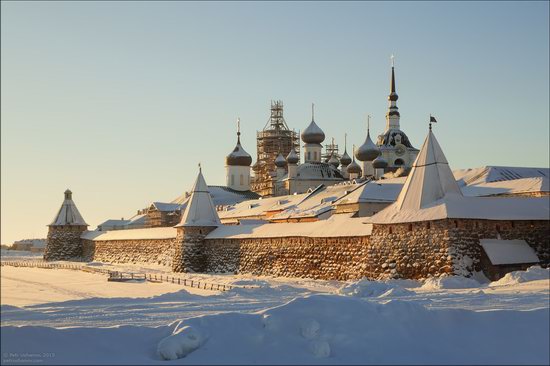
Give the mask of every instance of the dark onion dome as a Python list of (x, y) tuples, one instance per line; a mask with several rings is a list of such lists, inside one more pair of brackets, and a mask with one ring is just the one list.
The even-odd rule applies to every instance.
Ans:
[(350, 164), (352, 161), (351, 157), (347, 154), (347, 151), (344, 151), (344, 152), (340, 159), (340, 164), (341, 162), (342, 166), (346, 166)]
[(398, 129), (388, 129), (384, 134), (379, 136), (379, 145), (384, 146), (393, 147), (399, 144), (401, 144), (408, 148), (414, 148), (411, 143), (409, 139), (404, 132)]
[(328, 162), (328, 163), (336, 168), (340, 165), (340, 161), (338, 159), (334, 154), (332, 154)]
[(287, 162), (286, 161), (286, 160), (280, 152), (279, 154), (275, 160), (274, 163), (276, 167), (281, 168), (285, 166)]
[(387, 167), (388, 166), (388, 162), (381, 156), (383, 155), (379, 155), (377, 158), (372, 161), (373, 168), (378, 169), (382, 169)]
[(324, 141), (325, 137), (325, 135), (323, 131), (317, 125), (314, 120), (312, 120), (308, 127), (302, 132), (301, 137), (301, 138), (304, 143), (315, 144), (320, 144)]
[(252, 158), (242, 147), (240, 141), (240, 132), (237, 133), (238, 139), (237, 144), (233, 151), (226, 157), (226, 165), (231, 166), (250, 166), (252, 162)]
[(296, 152), (293, 146), (291, 150), (289, 153), (286, 158), (287, 163), (290, 164), (297, 164), (299, 161), (299, 157)]
[(364, 143), (356, 150), (355, 156), (358, 160), (363, 161), (371, 161), (375, 159), (375, 158), (379, 156), (380, 152), (379, 148), (375, 145), (370, 136), (370, 131), (368, 130), (366, 139)]
[(362, 171), (361, 167), (353, 160), (347, 167), (346, 169), (348, 174), (356, 174), (359, 176), (361, 175)]

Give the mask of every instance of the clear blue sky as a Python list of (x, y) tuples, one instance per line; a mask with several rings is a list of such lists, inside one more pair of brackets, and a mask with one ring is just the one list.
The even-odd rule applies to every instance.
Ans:
[(389, 84), (389, 55), (395, 54), (401, 125), (415, 146), (420, 147), (427, 131), (426, 118), (432, 112), (440, 121), (434, 130), (453, 168), (499, 165), (549, 167), (549, 2), (209, 2), (1, 2), (1, 142), (2, 164), (1, 208), (2, 244), (26, 237), (43, 237), (62, 200), (65, 188), (72, 188), (75, 202), (92, 229), (105, 218), (127, 218), (152, 201), (169, 201), (191, 187), (201, 160), (208, 184), (224, 184), (224, 157), (235, 146), (235, 117), (241, 117), (244, 147), (256, 160), (255, 131), (261, 129), (268, 119), (270, 99), (283, 99), (287, 123), (296, 130), (305, 128), (310, 120), (310, 102), (316, 102), (316, 123), (341, 144), (346, 131), (349, 145), (364, 141), (366, 113), (373, 114), (372, 128), (375, 135), (383, 131)]

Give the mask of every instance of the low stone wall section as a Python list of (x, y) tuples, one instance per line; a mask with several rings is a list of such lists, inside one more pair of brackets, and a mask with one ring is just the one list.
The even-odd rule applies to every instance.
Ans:
[(98, 261), (112, 263), (152, 264), (156, 264), (171, 267), (174, 256), (174, 238), (167, 239), (142, 239), (120, 240), (92, 240), (82, 239), (83, 255), (83, 259), (87, 261)]

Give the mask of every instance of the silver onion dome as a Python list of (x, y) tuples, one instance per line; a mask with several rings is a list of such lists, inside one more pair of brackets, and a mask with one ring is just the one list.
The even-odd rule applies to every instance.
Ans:
[(280, 152), (279, 154), (275, 160), (274, 163), (276, 167), (281, 168), (285, 166), (287, 162), (286, 160)]
[(370, 132), (368, 129), (367, 136), (365, 142), (356, 150), (355, 156), (358, 160), (363, 161), (372, 161), (380, 155), (379, 147), (375, 145), (370, 136)]
[(293, 146), (291, 150), (289, 153), (286, 158), (287, 163), (290, 164), (297, 164), (299, 161), (299, 157), (296, 152)]
[(342, 166), (346, 166), (350, 164), (352, 161), (351, 157), (347, 154), (347, 151), (344, 151), (344, 152), (340, 159), (340, 164), (341, 162)]
[(315, 121), (312, 120), (308, 127), (302, 132), (301, 137), (302, 141), (305, 143), (318, 144), (322, 143), (325, 139), (325, 135), (324, 133), (315, 122)]
[(362, 171), (361, 167), (353, 160), (347, 167), (347, 169), (346, 169), (348, 174), (356, 174), (359, 176), (361, 175)]
[(381, 156), (383, 155), (380, 155), (372, 161), (373, 168), (378, 169), (382, 169), (387, 167), (388, 166), (388, 162)]

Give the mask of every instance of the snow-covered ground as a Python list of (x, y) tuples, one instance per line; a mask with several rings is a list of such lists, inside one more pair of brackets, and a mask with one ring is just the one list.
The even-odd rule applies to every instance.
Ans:
[[(283, 364), (379, 364), (383, 363), (460, 364), (549, 364), (549, 270), (533, 268), (528, 271), (511, 274), (497, 282), (481, 284), (473, 280), (458, 278), (424, 281), (355, 282), (323, 281), (231, 275), (181, 275), (217, 283), (261, 286), (255, 289), (236, 289), (226, 292), (200, 290), (167, 283), (133, 282), (107, 282), (105, 275), (69, 270), (2, 266), (1, 285), (2, 363), (60, 363), (209, 364), (213, 363), (248, 364), (256, 363)], [(167, 271), (163, 267), (118, 266), (95, 263), (95, 266), (153, 273)], [(185, 360), (163, 361), (185, 355)]]

